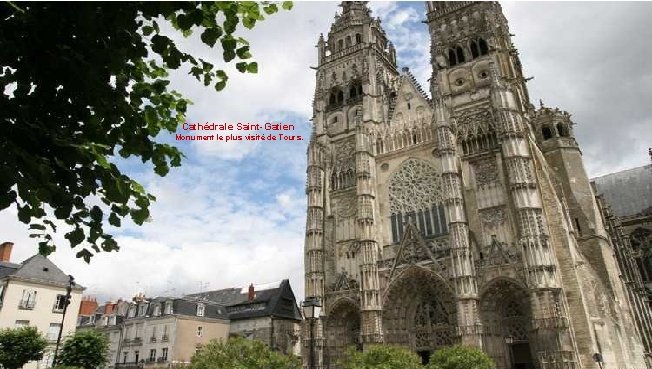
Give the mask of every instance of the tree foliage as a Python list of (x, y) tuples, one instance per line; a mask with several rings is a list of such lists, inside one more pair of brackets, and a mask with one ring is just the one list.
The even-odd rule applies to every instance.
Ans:
[(44, 351), (47, 345), (47, 341), (38, 331), (35, 327), (22, 327), (13, 329), (4, 329), (0, 331), (0, 366), (5, 369), (16, 369), (20, 368), (29, 361), (40, 360), (43, 356)]
[(85, 330), (76, 332), (65, 340), (58, 356), (57, 363), (65, 366), (76, 367), (87, 369), (93, 369), (101, 367), (107, 362), (107, 355), (109, 348), (109, 342), (103, 334), (94, 330)]
[(239, 337), (234, 337), (226, 341), (212, 340), (194, 355), (191, 360), (190, 369), (273, 369), (301, 369), (301, 363), (300, 359), (294, 356), (288, 356), (275, 351), (270, 350), (263, 342), (256, 340), (250, 340)]
[(349, 348), (345, 357), (341, 364), (344, 369), (422, 369), (421, 360), (415, 353), (407, 349), (401, 347), (385, 345), (375, 345), (365, 349), (365, 351), (356, 351), (354, 347)]
[[(174, 41), (175, 33), (180, 33), (185, 37), (198, 36), (203, 44), (220, 50), (224, 64), (232, 62), (240, 73), (257, 73), (258, 65), (252, 58), (248, 41), (235, 34), (240, 25), (250, 29), (267, 15), (277, 12), (279, 5), (269, 2), (223, 1), (217, 2), (83, 2), (73, 5), (54, 2), (17, 3), (0, 2), (0, 92), (0, 196), (0, 211), (16, 204), (20, 221), (30, 226), (39, 242), (39, 251), (46, 256), (55, 249), (52, 236), (57, 231), (52, 215), (69, 225), (64, 235), (72, 248), (77, 248), (77, 255), (88, 262), (94, 253), (119, 249), (116, 241), (105, 229), (106, 223), (119, 227), (126, 217), (141, 225), (150, 217), (149, 207), (154, 198), (139, 183), (123, 173), (116, 164), (118, 158), (135, 158), (152, 165), (155, 173), (162, 176), (181, 164), (182, 154), (177, 148), (156, 138), (162, 131), (175, 132), (179, 124), (184, 122), (189, 100), (170, 88), (169, 70), (185, 70), (204, 85), (221, 91), (229, 78), (222, 67), (180, 49)], [(292, 2), (283, 2), (280, 7), (290, 10)]]
[(479, 348), (466, 346), (457, 345), (436, 350), (431, 357), (427, 369), (491, 369), (495, 367), (493, 360)]

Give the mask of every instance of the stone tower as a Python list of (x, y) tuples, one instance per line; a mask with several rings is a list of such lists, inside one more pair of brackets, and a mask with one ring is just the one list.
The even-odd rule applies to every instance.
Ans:
[(480, 347), (496, 361), (498, 368), (598, 368), (593, 355), (599, 353), (606, 368), (645, 368), (641, 336), (645, 337), (646, 309), (636, 310), (634, 298), (620, 275), (620, 266), (586, 173), (568, 114), (549, 108), (531, 106), (518, 54), (511, 41), (507, 23), (498, 2), (427, 2), (427, 20), (431, 34), (432, 74), (429, 98), (407, 69), (397, 70), (396, 51), (364, 2), (344, 2), (326, 39), (319, 37), (312, 137), (308, 149), (308, 210), (305, 247), (306, 297), (320, 297), (324, 306), (315, 337), (318, 368), (335, 368), (347, 345), (363, 348), (377, 342), (404, 346), (418, 353), (425, 364), (436, 349), (457, 343)]

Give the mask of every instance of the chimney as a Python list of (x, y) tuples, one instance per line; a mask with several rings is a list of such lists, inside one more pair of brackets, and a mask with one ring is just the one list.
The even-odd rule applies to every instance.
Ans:
[(84, 316), (90, 316), (94, 315), (95, 312), (98, 306), (98, 305), (95, 299), (87, 296), (84, 296), (80, 305), (79, 315)]
[(248, 301), (250, 301), (254, 300), (255, 296), (255, 291), (253, 283), (251, 284), (250, 285), (248, 291)]
[(0, 261), (5, 262), (9, 262), (11, 257), (11, 254), (14, 243), (10, 242), (5, 242), (0, 245)]
[(108, 315), (113, 313), (115, 305), (113, 302), (109, 301), (105, 303), (104, 314)]

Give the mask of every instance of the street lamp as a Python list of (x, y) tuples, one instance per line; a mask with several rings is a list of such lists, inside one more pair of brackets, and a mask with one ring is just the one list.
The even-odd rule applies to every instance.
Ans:
[(592, 357), (594, 361), (598, 363), (599, 367), (602, 369), (603, 367), (603, 359), (601, 354), (599, 353), (594, 353)]
[(69, 282), (66, 288), (66, 293), (65, 297), (63, 310), (62, 315), (61, 326), (59, 330), (57, 339), (54, 353), (53, 358), (52, 366), (55, 367), (57, 363), (57, 359), (58, 351), (60, 345), (62, 333), (64, 325), (67, 308), (70, 303), (72, 289), (75, 284), (74, 281), (74, 277), (71, 275), (69, 275)]
[(317, 297), (312, 297), (305, 300), (302, 304), (304, 318), (309, 320), (310, 339), (309, 358), (309, 369), (315, 369), (315, 346), (314, 335), (315, 337), (314, 329), (315, 321), (319, 318), (321, 311), (322, 306), (320, 301)]

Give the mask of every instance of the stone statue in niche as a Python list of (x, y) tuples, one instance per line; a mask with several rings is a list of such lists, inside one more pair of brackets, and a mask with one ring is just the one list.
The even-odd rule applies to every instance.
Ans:
[(334, 161), (334, 165), (330, 181), (331, 181), (331, 190), (337, 190), (350, 187), (355, 185), (355, 144), (353, 140), (348, 140), (338, 144), (336, 147)]

